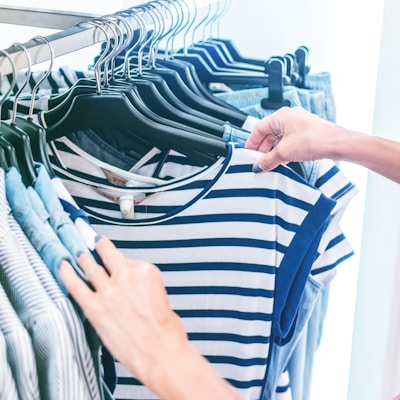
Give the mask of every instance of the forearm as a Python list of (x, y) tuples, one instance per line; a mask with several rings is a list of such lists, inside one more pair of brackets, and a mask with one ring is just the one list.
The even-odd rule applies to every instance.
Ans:
[(395, 141), (351, 131), (308, 112), (300, 107), (284, 107), (259, 122), (253, 130), (246, 143), (247, 147), (265, 153), (256, 162), (253, 167), (253, 172), (269, 171), (281, 163), (308, 161), (323, 159), (332, 159), (336, 161), (345, 161), (356, 163), (380, 174), (400, 184), (400, 143)]
[(336, 160), (352, 162), (358, 164), (386, 177), (396, 182), (400, 183), (400, 143), (380, 137), (367, 135), (361, 133), (343, 130), (342, 134), (337, 135), (336, 146), (332, 147), (332, 153), (329, 158)]
[(172, 354), (167, 358), (163, 357), (157, 365), (155, 365), (147, 384), (152, 390), (164, 400), (240, 400), (240, 397), (227, 382), (219, 377), (214, 371), (206, 359), (199, 355), (187, 342), (180, 350), (178, 354)]

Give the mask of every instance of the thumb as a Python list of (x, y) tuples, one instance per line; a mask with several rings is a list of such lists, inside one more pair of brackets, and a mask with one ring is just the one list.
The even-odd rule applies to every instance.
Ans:
[(275, 168), (279, 165), (281, 161), (276, 150), (272, 150), (268, 152), (263, 154), (253, 165), (252, 171), (256, 173), (257, 173), (265, 171), (269, 171)]

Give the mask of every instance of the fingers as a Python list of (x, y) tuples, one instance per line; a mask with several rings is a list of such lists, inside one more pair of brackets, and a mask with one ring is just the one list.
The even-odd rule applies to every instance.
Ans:
[[(110, 277), (107, 271), (111, 274), (124, 265), (126, 265), (126, 260), (122, 253), (116, 249), (115, 245), (107, 238), (100, 237), (96, 242), (96, 250), (100, 257), (104, 266), (98, 264), (90, 253), (84, 253), (77, 260), (80, 267), (88, 280), (96, 291), (99, 291), (109, 283)], [(66, 287), (69, 292), (75, 297), (74, 294), (76, 290), (83, 291), (82, 287), (87, 287), (86, 283), (78, 276), (74, 270), (70, 271), (70, 268), (63, 268), (63, 274), (65, 274), (65, 278), (70, 286)]]
[(107, 284), (109, 280), (109, 276), (107, 272), (104, 267), (98, 264), (92, 256), (88, 253), (83, 253), (78, 259), (78, 263), (80, 267), (83, 271), (87, 278), (94, 288), (95, 290), (99, 290)]
[(81, 279), (72, 266), (72, 265), (65, 261), (64, 260), (59, 269), (59, 275), (63, 283), (67, 290), (71, 295), (77, 302), (81, 308), (91, 300), (94, 294), (93, 292), (82, 279)]
[(262, 125), (261, 123), (254, 128), (252, 132), (247, 139), (245, 147), (263, 152), (269, 151), (273, 147), (275, 140), (276, 142), (276, 137), (274, 137), (274, 133), (276, 133), (268, 124), (264, 125), (264, 119)]
[(117, 250), (114, 244), (108, 239), (104, 237), (100, 237), (96, 242), (96, 250), (101, 258), (104, 265), (111, 274), (122, 266), (126, 264), (126, 260), (124, 256), (121, 252)]
[(246, 143), (246, 147), (264, 152), (271, 150), (273, 146), (276, 139), (274, 135), (278, 134), (280, 137), (285, 133), (284, 124), (281, 122), (285, 120), (284, 117), (292, 110), (288, 107), (284, 107), (265, 117), (256, 124), (249, 137)]
[(257, 173), (265, 171), (269, 171), (277, 167), (281, 162), (280, 158), (278, 157), (277, 152), (273, 150), (267, 153), (266, 153), (260, 158), (257, 161), (253, 166), (253, 172)]

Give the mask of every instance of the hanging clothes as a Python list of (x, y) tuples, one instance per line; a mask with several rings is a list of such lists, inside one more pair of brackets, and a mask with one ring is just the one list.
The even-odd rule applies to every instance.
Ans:
[[(269, 191), (267, 182), (262, 185), (249, 189), (248, 184), (254, 179), (259, 180), (259, 176), (251, 172), (251, 161), (242, 165), (238, 166), (231, 160), (220, 161), (220, 179), (224, 182), (226, 178), (223, 169), (232, 170), (231, 174), (226, 172), (227, 177), (234, 176), (240, 189), (236, 195), (234, 189), (223, 191), (216, 196), (213, 191), (215, 186), (219, 187), (220, 180), (217, 178), (219, 174), (217, 170), (206, 181), (203, 175), (211, 173), (206, 169), (197, 167), (197, 173), (187, 175), (188, 181), (184, 184), (186, 179), (182, 177), (166, 181), (161, 185), (153, 187), (149, 186), (149, 178), (144, 178), (143, 175), (133, 174), (128, 178), (126, 171), (117, 173), (119, 172), (111, 166), (106, 167), (103, 161), (97, 168), (97, 172), (94, 173), (95, 168), (94, 164), (88, 166), (87, 160), (92, 156), (83, 157), (81, 148), (79, 151), (79, 156), (67, 148), (70, 146), (74, 147), (73, 143), (69, 142), (65, 137), (53, 144), (53, 149), (58, 146), (57, 156), (59, 160), (53, 164), (57, 173), (63, 180), (68, 190), (78, 202), (81, 207), (89, 217), (90, 222), (97, 232), (106, 236), (111, 237), (118, 247), (131, 257), (143, 258), (144, 257), (154, 257), (150, 261), (156, 263), (161, 269), (166, 268), (167, 289), (171, 295), (172, 304), (174, 304), (174, 298), (180, 299), (178, 290), (176, 295), (172, 296), (177, 288), (169, 289), (168, 284), (168, 279), (173, 279), (174, 282), (188, 282), (186, 291), (181, 288), (182, 294), (195, 296), (195, 293), (190, 293), (190, 288), (193, 284), (197, 287), (200, 283), (201, 272), (193, 273), (193, 283), (189, 284), (188, 278), (180, 277), (179, 274), (186, 275), (191, 266), (182, 261), (185, 266), (184, 271), (179, 271), (178, 267), (180, 263), (170, 271), (168, 264), (164, 268), (164, 263), (158, 257), (170, 259), (172, 253), (176, 263), (180, 258), (179, 253), (184, 251), (185, 257), (193, 258), (188, 255), (190, 252), (186, 247), (192, 248), (197, 257), (202, 257), (197, 253), (201, 252), (201, 243), (205, 241), (206, 248), (212, 247), (203, 252), (208, 255), (215, 245), (215, 250), (218, 250), (218, 240), (220, 240), (228, 246), (229, 250), (222, 250), (216, 251), (219, 254), (224, 254), (231, 260), (236, 258), (232, 250), (244, 246), (244, 248), (249, 247), (247, 254), (248, 259), (246, 264), (252, 265), (251, 259), (252, 245), (245, 234), (246, 239), (240, 235), (241, 239), (236, 238), (232, 230), (236, 224), (238, 229), (242, 230), (241, 225), (241, 221), (252, 220), (256, 217), (252, 215), (250, 206), (257, 207), (258, 202), (262, 203), (263, 194), (267, 196)], [(214, 206), (209, 206), (203, 211), (199, 212), (201, 216), (191, 217), (186, 217), (185, 211), (191, 215), (191, 211), (186, 211), (209, 198), (213, 199), (215, 195), (218, 200), (213, 200)], [(135, 189), (110, 184), (104, 171), (113, 171), (113, 176), (121, 178), (120, 182), (125, 181), (126, 184), (134, 185)], [(190, 237), (194, 230), (193, 225), (187, 226), (183, 223), (187, 219), (189, 223), (192, 218), (200, 220), (197, 223), (200, 227), (203, 237), (202, 239), (197, 239)], [(178, 165), (182, 165), (182, 162), (168, 162), (168, 158), (163, 165), (164, 168), (159, 176), (167, 176), (171, 179), (172, 172)], [(134, 215), (127, 216), (121, 210), (120, 201), (121, 197), (134, 207)], [(116, 398), (124, 398), (128, 392), (132, 394), (135, 387), (124, 388), (119, 384), (115, 393)], [(234, 213), (230, 215), (228, 205), (231, 203), (237, 214), (239, 212), (234, 204), (242, 204), (241, 209), (244, 214), (240, 218)], [(251, 160), (255, 159), (258, 153), (247, 150), (232, 148), (234, 154), (249, 153), (252, 155)], [(160, 222), (163, 229), (157, 235), (157, 242), (150, 241), (154, 231), (156, 233)], [(117, 365), (117, 371), (122, 381), (127, 382), (125, 374), (121, 369), (122, 367)], [(195, 317), (191, 317), (189, 311), (181, 311), (180, 313), (183, 319), (187, 313), (188, 324)], [(153, 204), (150, 200), (152, 196), (146, 196), (143, 194), (154, 193), (155, 198), (161, 202)], [(256, 198), (246, 199), (246, 191), (250, 192), (254, 189)], [(195, 338), (199, 336), (200, 341), (199, 332), (191, 332), (188, 326), (189, 338)], [(223, 237), (219, 239), (214, 237), (216, 231), (220, 235), (229, 234), (233, 238), (227, 238)], [(331, 220), (331, 212), (334, 208), (335, 201), (333, 201), (332, 208), (324, 217)], [(220, 281), (221, 277), (221, 272), (215, 271), (215, 282)], [(180, 238), (172, 241), (171, 235), (175, 230)], [(231, 217), (235, 222), (232, 227), (226, 228)], [(179, 229), (176, 228), (172, 229), (178, 222), (171, 223), (176, 217), (179, 222)], [(199, 288), (199, 293), (206, 295), (208, 288), (204, 289)], [(146, 246), (142, 250), (140, 243), (144, 242), (138, 238), (148, 238), (142, 246)], [(236, 268), (243, 268), (242, 275), (245, 272), (250, 273), (239, 263)], [(218, 360), (217, 356), (212, 352), (213, 356), (207, 355), (210, 359)], [(314, 191), (320, 196), (324, 197), (320, 191), (309, 188), (309, 190)], [(163, 205), (164, 195), (166, 199), (172, 196), (170, 201)], [(223, 167), (224, 163), (233, 162), (233, 166)], [(288, 332), (278, 332), (279, 337), (287, 335)], [(208, 260), (206, 264), (215, 265), (216, 261)], [(329, 240), (319, 242), (327, 244), (334, 238), (330, 236)], [(261, 229), (263, 220), (259, 215), (255, 220), (256, 224), (257, 218), (260, 218), (260, 227)], [(210, 279), (210, 265), (207, 268), (207, 275)], [(242, 192), (243, 198), (236, 198), (239, 192)], [(205, 326), (209, 323), (207, 319), (201, 323)], [(236, 379), (232, 377), (230, 381), (234, 383), (238, 379), (236, 375)], [(155, 184), (160, 183), (160, 178), (155, 178)], [(296, 298), (292, 292), (291, 298), (294, 303)], [(259, 378), (260, 382), (259, 391), (262, 386), (263, 379)], [(196, 271), (200, 271), (202, 263), (197, 266)], [(293, 172), (292, 180), (295, 175), (297, 180), (300, 178)], [(334, 228), (329, 233), (335, 236)], [(285, 300), (280, 306), (285, 309)], [(247, 384), (238, 382), (239, 387)], [(140, 186), (141, 180), (145, 182), (144, 186)], [(206, 304), (208, 307), (210, 302), (204, 303), (204, 298), (201, 303)], [(216, 336), (215, 328), (210, 328)], [(237, 289), (230, 289), (231, 292), (235, 293)], [(234, 304), (232, 301), (227, 301), (227, 304)], [(217, 368), (223, 368), (217, 362)], [(201, 339), (202, 347), (206, 344)], [(214, 166), (214, 168), (210, 167), (211, 171), (218, 167)], [(212, 189), (207, 189), (209, 185), (212, 185)], [(136, 237), (135, 231), (138, 232), (139, 237)], [(204, 235), (208, 235), (209, 239), (205, 239)], [(321, 226), (320, 235), (324, 230)], [(235, 169), (238, 169), (237, 174), (234, 174)], [(134, 198), (139, 200), (134, 204)], [(125, 240), (129, 234), (130, 240)], [(178, 302), (176, 307), (182, 307)], [(267, 353), (264, 348), (264, 358)], [(284, 193), (289, 192), (286, 187)], [(199, 312), (207, 314), (205, 310)], [(245, 396), (245, 398), (252, 398), (252, 396)], [(203, 337), (208, 338), (205, 332)], [(196, 346), (196, 339), (194, 339), (194, 345)], [(190, 239), (185, 236), (181, 235), (189, 235)], [(221, 326), (225, 325), (220, 320)], [(237, 333), (231, 333), (231, 335), (237, 335)], [(165, 231), (164, 236), (160, 233)], [(345, 250), (347, 253), (348, 249), (346, 246)], [(317, 258), (315, 252), (313, 257)], [(318, 244), (315, 251), (318, 251)], [(60, 168), (61, 164), (65, 168)], [(103, 179), (99, 178), (103, 174)], [(188, 189), (188, 194), (184, 194)], [(183, 203), (188, 205), (183, 207)], [(182, 211), (185, 216), (181, 216)], [(183, 250), (179, 248), (183, 245)], [(235, 308), (240, 306), (235, 304)], [(254, 315), (258, 314), (254, 310)], [(280, 316), (276, 318), (280, 321)], [(217, 323), (215, 318), (213, 323)], [(76, 151), (79, 148), (75, 146)], [(54, 159), (54, 153), (51, 158)], [(168, 190), (169, 187), (174, 190)], [(306, 275), (309, 276), (309, 270)], [(211, 347), (215, 344), (209, 344)], [(238, 181), (239, 177), (243, 178)], [(249, 280), (244, 278), (246, 282)], [(287, 282), (285, 278), (285, 286)], [(212, 335), (209, 331), (208, 335)], [(223, 369), (219, 372), (223, 373)], [(204, 189), (206, 192), (202, 193)], [(175, 201), (179, 199), (178, 203)], [(308, 242), (306, 238), (303, 239)], [(177, 310), (179, 315), (179, 308)]]
[[(134, 76), (123, 76), (119, 70), (98, 83), (96, 74), (105, 65), (95, 65), (94, 71), (74, 71), (67, 66), (48, 74), (39, 101), (18, 101), (18, 112), (25, 115), (34, 104), (34, 126), (47, 133), (46, 155), (51, 163), (51, 176), (42, 155), (31, 164), (34, 178), (29, 186), (15, 165), (2, 175), (4, 216), (2, 249), (12, 252), (12, 259), (1, 265), (1, 282), (16, 314), (32, 337), (32, 357), (38, 360), (37, 380), (42, 398), (156, 399), (154, 395), (116, 360), (100, 361), (102, 350), (97, 336), (68, 298), (57, 271), (61, 260), (68, 260), (85, 281), (75, 259), (83, 251), (90, 251), (101, 262), (93, 248), (96, 235), (107, 235), (128, 258), (142, 258), (154, 263), (161, 269), (172, 308), (181, 317), (192, 345), (208, 360), (219, 375), (230, 383), (244, 399), (306, 400), (313, 354), (319, 342), (329, 286), (339, 264), (352, 255), (352, 250), (339, 225), (341, 216), (357, 190), (331, 160), (283, 165), (265, 174), (254, 174), (251, 167), (261, 154), (243, 147), (251, 130), (260, 119), (272, 112), (272, 78), (256, 60), (222, 61), (209, 43), (193, 44), (189, 52), (155, 60), (153, 66)], [(336, 117), (329, 75), (301, 75), (301, 86), (281, 84), (282, 104), (301, 106), (331, 121)], [(99, 60), (110, 50), (116, 60), (127, 62), (121, 48), (127, 49), (119, 39), (99, 56)], [(140, 46), (163, 32), (155, 27), (138, 41)], [(30, 292), (14, 278), (16, 271), (33, 283)], [(8, 119), (15, 109), (11, 99), (4, 104), (2, 119)], [(211, 94), (203, 84), (213, 88), (213, 78), (227, 92)], [(42, 350), (42, 330), (51, 325), (46, 337), (49, 347)], [(65, 378), (61, 381), (53, 379), (56, 369), (54, 359)], [(23, 375), (9, 380), (10, 393)], [(24, 83), (23, 74), (18, 77), (13, 93)], [(15, 374), (12, 363), (8, 360), (3, 366)], [(135, 45), (133, 32), (126, 32)], [(34, 379), (29, 390), (35, 393)], [(29, 300), (34, 292), (35, 302)]]
[(7, 349), (5, 340), (3, 335), (0, 332), (0, 368), (2, 374), (2, 378), (0, 382), (0, 395), (5, 398), (12, 400), (18, 400), (18, 395), (15, 381), (13, 377), (12, 371), (7, 359)]
[[(20, 318), (30, 333), (32, 340), (38, 370), (39, 384), (41, 395), (45, 398), (69, 398), (72, 390), (76, 398), (88, 398), (87, 390), (79, 372), (72, 344), (72, 339), (68, 331), (62, 312), (57, 307), (46, 292), (32, 268), (28, 258), (16, 237), (8, 221), (10, 217), (11, 208), (7, 207), (4, 171), (0, 171), (1, 181), (2, 238), (1, 282)], [(16, 183), (18, 182), (13, 170), (10, 169), (8, 182), (14, 182), (8, 189), (15, 192), (19, 195)]]
[[(2, 286), (0, 286), (0, 300), (1, 304), (0, 323), (0, 329), (3, 343), (8, 350), (7, 353), (6, 366), (8, 363), (12, 372), (12, 377), (18, 391), (19, 398), (40, 399), (38, 379), (38, 375), (36, 365), (34, 352), (31, 339), (27, 330), (23, 325)], [(2, 377), (6, 380), (6, 371)], [(8, 398), (3, 392), (4, 398)]]

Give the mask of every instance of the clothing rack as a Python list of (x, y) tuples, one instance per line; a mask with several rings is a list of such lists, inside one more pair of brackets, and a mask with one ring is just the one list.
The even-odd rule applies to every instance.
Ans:
[(72, 12), (73, 11), (53, 10), (37, 8), (28, 8), (24, 7), (0, 5), (0, 23), (4, 23), (8, 24), (39, 27), (55, 29), (66, 29), (79, 23), (98, 16), (97, 14)]
[[(94, 17), (101, 18), (101, 16), (96, 15), (59, 11), (48, 10), (30, 9), (23, 10), (16, 7), (8, 7), (0, 6), (0, 22), (5, 22), (6, 14), (10, 15), (10, 21), (6, 22), (18, 21), (14, 23), (21, 25), (21, 17), (24, 11), (31, 21), (26, 25), (32, 26), (34, 18), (38, 18), (38, 26), (51, 28), (59, 24), (60, 19), (65, 18), (65, 24), (75, 24), (75, 25), (56, 33), (44, 37), (49, 42), (45, 44), (44, 40), (32, 39), (22, 44), (30, 54), (32, 65), (51, 60), (51, 56), (48, 46), (52, 47), (55, 58), (100, 43), (105, 42), (107, 38), (104, 32), (96, 26), (83, 23)], [(24, 53), (20, 46), (12, 46), (4, 50), (9, 54), (15, 65), (16, 70), (23, 69), (28, 67), (28, 62)], [(13, 70), (9, 60), (4, 55), (0, 53), (0, 70), (1, 74), (11, 74)], [(141, 10), (137, 13), (143, 19), (146, 29), (151, 29), (153, 21), (146, 12)], [(219, 0), (196, 0), (196, 7), (199, 10), (209, 5), (209, 1), (214, 4)], [(127, 17), (133, 29), (139, 28), (137, 21), (133, 18)], [(131, 8), (139, 7), (151, 2), (146, 2)], [(162, 5), (155, 3), (156, 7), (161, 9)], [(7, 12), (3, 17), (3, 11)], [(37, 16), (41, 13), (44, 14), (39, 17)], [(120, 13), (118, 11), (113, 14)]]

